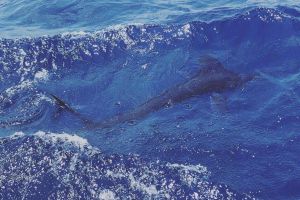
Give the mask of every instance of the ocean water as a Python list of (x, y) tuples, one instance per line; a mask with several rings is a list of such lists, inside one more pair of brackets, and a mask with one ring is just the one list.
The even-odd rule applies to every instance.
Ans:
[[(158, 0), (140, 1), (127, 0), (117, 1), (69, 0), (56, 1), (2, 0), (0, 4), (0, 189), (0, 199), (221, 199), (300, 199), (300, 53), (300, 1), (221, 0), (213, 1), (162, 1)], [(256, 75), (254, 79), (232, 90), (193, 96), (183, 101), (149, 113), (145, 116), (128, 122), (114, 124), (107, 128), (92, 128), (85, 121), (99, 122), (131, 111), (172, 87), (185, 83), (201, 70), (200, 58), (207, 55), (216, 58), (229, 70), (242, 74)], [(64, 102), (55, 100), (54, 95)]]

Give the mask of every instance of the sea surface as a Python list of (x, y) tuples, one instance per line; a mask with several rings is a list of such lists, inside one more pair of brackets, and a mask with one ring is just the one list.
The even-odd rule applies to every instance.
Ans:
[[(300, 1), (218, 0), (187, 1), (139, 0), (103, 1), (89, 0), (0, 0), (0, 200), (27, 199), (166, 199), (278, 199), (288, 200), (300, 199)], [(149, 114), (144, 117), (124, 123), (117, 123), (107, 128), (95, 128), (88, 125), (86, 121), (99, 122), (129, 112), (172, 87), (187, 81), (201, 70), (199, 58), (207, 55), (216, 58), (229, 70), (242, 74), (255, 74), (255, 78), (235, 89), (217, 94), (209, 93), (192, 97)]]

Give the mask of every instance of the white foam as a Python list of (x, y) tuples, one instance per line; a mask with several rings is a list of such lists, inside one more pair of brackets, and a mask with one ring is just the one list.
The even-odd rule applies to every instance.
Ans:
[(116, 198), (115, 193), (110, 190), (103, 190), (99, 195), (99, 199), (102, 200), (115, 200)]
[(171, 168), (176, 168), (180, 170), (186, 171), (199, 173), (202, 174), (207, 174), (208, 172), (207, 168), (206, 167), (199, 164), (200, 165), (190, 165), (176, 164), (172, 164), (168, 163), (167, 166)]
[(147, 62), (146, 64), (142, 65), (141, 67), (142, 69), (146, 69), (148, 66)]
[[(80, 190), (77, 194), (73, 193), (71, 198), (80, 197), (79, 193), (84, 193), (86, 197), (90, 197), (94, 199), (123, 199), (125, 194), (130, 199), (136, 198), (135, 194), (141, 194), (143, 199), (159, 199), (163, 198), (172, 199), (184, 195), (189, 199), (223, 199), (223, 194), (219, 190), (222, 186), (211, 185), (205, 178), (205, 174), (208, 174), (206, 167), (199, 165), (167, 164), (167, 168), (172, 169), (176, 173), (175, 178), (166, 176), (164, 172), (165, 166), (160, 169), (160, 162), (145, 164), (138, 159), (138, 157), (128, 158), (135, 165), (131, 166), (127, 166), (123, 159), (128, 159), (123, 156), (119, 164), (114, 162), (114, 156), (108, 157), (92, 157), (91, 159), (98, 158), (99, 166), (90, 160), (90, 150), (86, 151), (85, 147), (89, 145), (86, 139), (76, 135), (72, 135), (65, 133), (58, 134), (52, 133), (47, 133), (43, 131), (39, 131), (34, 134), (35, 139), (34, 144), (28, 143), (18, 144), (17, 149), (9, 150), (9, 153), (4, 153), (6, 160), (11, 159), (9, 162), (19, 162), (23, 165), (13, 166), (12, 176), (8, 174), (0, 173), (4, 178), (1, 180), (6, 180), (12, 177), (24, 176), (23, 182), (21, 182), (20, 189), (28, 187), (33, 181), (38, 180), (39, 176), (44, 175), (37, 173), (24, 173), (24, 169), (28, 171), (32, 170), (36, 170), (37, 166), (42, 168), (46, 171), (50, 171), (57, 179), (61, 183), (65, 185), (72, 190)], [(40, 148), (49, 142), (54, 146), (65, 146), (66, 143), (77, 146), (81, 149), (85, 148), (83, 152), (74, 151), (67, 148), (50, 149)], [(115, 185), (109, 186), (98, 184), (102, 179), (111, 181)], [(193, 193), (187, 194), (181, 188), (183, 185), (189, 187)], [(10, 137), (20, 137), (25, 134), (22, 132), (17, 132)], [(228, 200), (235, 196), (229, 189), (225, 194), (229, 196)], [(88, 176), (88, 179), (82, 178), (83, 173)], [(179, 182), (177, 178), (177, 173), (181, 177)], [(20, 180), (11, 179), (11, 181), (16, 182)], [(54, 191), (55, 194), (59, 194), (60, 191)], [(88, 158), (88, 162), (82, 161)], [(7, 181), (3, 181), (8, 186)], [(36, 156), (37, 153), (42, 156)], [(116, 162), (119, 162), (117, 158)], [(66, 190), (61, 191), (66, 192)]]
[(129, 174), (128, 179), (129, 177), (130, 183), (132, 188), (135, 188), (141, 191), (143, 191), (147, 194), (151, 196), (156, 195), (159, 193), (157, 190), (155, 185), (148, 185), (148, 186), (143, 183), (140, 181), (136, 179), (135, 178), (132, 174)]
[(53, 142), (57, 142), (62, 141), (66, 142), (71, 143), (79, 148), (83, 150), (85, 148), (90, 147), (89, 143), (88, 143), (87, 139), (81, 137), (77, 135), (72, 135), (65, 133), (58, 134), (54, 133), (47, 133), (43, 131), (39, 131), (34, 134), (34, 135), (44, 139), (48, 139), (52, 141)]
[(16, 138), (21, 137), (25, 135), (24, 133), (20, 131), (21, 132), (16, 132), (9, 137), (13, 138)]
[(70, 32), (65, 32), (61, 34), (63, 37), (68, 36), (72, 36), (76, 38), (77, 37), (79, 37), (84, 36), (90, 34), (88, 32), (82, 31), (72, 31)]
[(37, 81), (44, 81), (48, 79), (49, 75), (47, 70), (46, 69), (42, 69), (41, 71), (36, 72), (35, 77), (34, 75), (34, 80)]
[(182, 28), (185, 34), (191, 34), (192, 32), (191, 33), (191, 28), (190, 24), (185, 24)]
[(5, 91), (8, 96), (11, 96), (20, 91), (26, 89), (32, 88), (33, 84), (33, 82), (29, 80), (24, 80), (26, 81), (22, 81), (19, 85), (16, 85), (12, 87), (6, 89)]

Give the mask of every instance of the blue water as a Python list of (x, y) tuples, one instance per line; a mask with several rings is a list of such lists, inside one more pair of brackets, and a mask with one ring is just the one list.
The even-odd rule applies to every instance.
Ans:
[[(53, 1), (5, 0), (0, 2), (0, 180), (0, 199), (300, 199), (300, 110), (300, 1), (247, 1), (243, 0), (193, 1), (111, 1), (73, 0)], [(90, 129), (82, 122), (81, 117), (97, 122), (129, 112), (153, 97), (160, 95), (164, 91), (188, 80), (199, 71), (199, 57), (209, 55), (218, 59), (228, 69), (241, 74), (257, 74), (256, 78), (233, 90), (222, 92), (219, 103), (215, 102), (214, 93), (192, 97), (182, 102), (149, 114), (145, 117), (131, 122), (117, 124), (109, 128)], [(60, 98), (80, 116), (60, 107), (50, 94)]]

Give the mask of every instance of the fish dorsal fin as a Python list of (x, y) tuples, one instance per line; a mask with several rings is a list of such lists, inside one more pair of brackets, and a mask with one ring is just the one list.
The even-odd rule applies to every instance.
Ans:
[(221, 62), (215, 58), (211, 56), (207, 55), (203, 56), (202, 55), (199, 59), (200, 66), (201, 68), (199, 72), (199, 73), (204, 75), (207, 74), (219, 72), (225, 71), (225, 69)]

